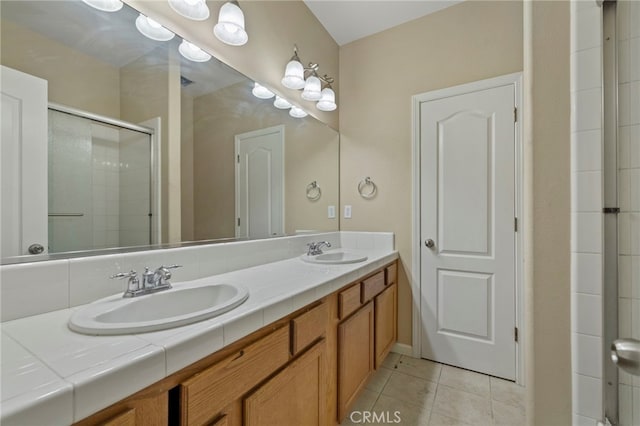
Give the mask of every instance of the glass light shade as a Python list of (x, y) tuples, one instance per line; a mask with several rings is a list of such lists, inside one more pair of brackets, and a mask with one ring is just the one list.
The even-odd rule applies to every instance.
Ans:
[(120, 10), (123, 6), (123, 2), (119, 0), (81, 0), (86, 4), (96, 9), (107, 12), (115, 12)]
[(205, 0), (168, 0), (170, 7), (177, 13), (186, 18), (199, 21), (206, 20), (210, 16), (210, 12)]
[(304, 88), (304, 90), (301, 95), (302, 99), (309, 101), (319, 101), (321, 98), (321, 82), (319, 78), (314, 76), (310, 76), (306, 81)]
[(136, 27), (140, 33), (149, 38), (153, 40), (160, 41), (167, 41), (172, 39), (175, 35), (174, 33), (167, 29), (162, 26), (158, 23), (152, 19), (140, 14), (135, 22)]
[(305, 111), (298, 107), (294, 106), (293, 105), (289, 112), (289, 115), (295, 118), (303, 118), (307, 116), (308, 115)]
[(276, 98), (274, 102), (274, 106), (279, 109), (288, 109), (292, 107), (292, 104), (290, 103), (285, 99), (281, 97), (276, 95)]
[(178, 49), (181, 55), (187, 59), (196, 62), (205, 62), (211, 59), (211, 55), (210, 55), (197, 46), (185, 40), (183, 40)]
[(321, 93), (321, 98), (316, 105), (317, 109), (324, 111), (334, 111), (337, 107), (335, 100), (335, 92), (331, 88), (327, 87), (328, 88), (323, 89)]
[(304, 67), (299, 61), (295, 60), (291, 60), (287, 65), (285, 71), (285, 75), (281, 81), (284, 86), (290, 89), (301, 89), (305, 87), (304, 72)]
[(252, 94), (258, 98), (263, 99), (268, 99), (272, 98), (276, 95), (275, 94), (263, 86), (256, 82), (254, 83), (254, 87), (252, 90)]
[(241, 46), (248, 42), (248, 36), (245, 30), (245, 22), (242, 10), (235, 4), (228, 2), (221, 7), (219, 14), (218, 22), (214, 27), (214, 34), (221, 42), (234, 46)]

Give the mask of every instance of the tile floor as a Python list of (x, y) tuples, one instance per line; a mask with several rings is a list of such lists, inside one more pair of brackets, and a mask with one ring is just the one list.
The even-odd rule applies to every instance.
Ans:
[[(352, 413), (346, 417), (341, 426), (381, 424), (397, 424), (409, 426), (471, 425), (478, 426), (488, 426), (499, 425), (520, 426), (525, 424), (525, 389), (515, 383), (473, 372), (425, 360), (390, 353), (380, 369), (376, 371), (352, 409)], [(369, 419), (364, 412), (376, 413), (376, 420), (371, 413)]]

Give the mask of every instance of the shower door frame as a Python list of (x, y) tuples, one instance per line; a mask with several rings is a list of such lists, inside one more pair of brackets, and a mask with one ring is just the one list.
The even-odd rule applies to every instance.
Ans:
[(602, 80), (603, 158), (603, 267), (603, 358), (603, 400), (604, 416), (613, 425), (619, 424), (619, 376), (617, 367), (611, 360), (609, 347), (614, 340), (618, 338), (618, 220), (618, 184), (617, 180), (618, 170), (618, 77), (617, 4), (616, 0), (608, 0), (603, 3), (603, 65)]
[(160, 187), (161, 177), (161, 169), (160, 171), (161, 158), (160, 139), (161, 119), (158, 117), (143, 122), (149, 126), (135, 124), (70, 107), (49, 101), (47, 109), (59, 112), (90, 120), (104, 124), (149, 135), (150, 139), (150, 202), (149, 211), (151, 215), (151, 219), (149, 223), (150, 244), (158, 244), (162, 241), (161, 228), (161, 191)]

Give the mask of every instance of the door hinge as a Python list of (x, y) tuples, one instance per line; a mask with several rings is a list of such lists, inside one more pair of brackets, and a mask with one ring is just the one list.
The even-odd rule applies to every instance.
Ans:
[(237, 155), (237, 163), (240, 163), (240, 155)]
[(240, 224), (240, 218), (237, 218), (237, 225), (239, 228)]
[(516, 216), (514, 219), (514, 231), (517, 232), (518, 232), (518, 219)]
[(518, 333), (518, 329), (516, 326), (514, 329), (514, 338), (515, 342), (518, 342), (519, 338)]
[(515, 122), (519, 121), (517, 119), (517, 107), (514, 107), (514, 122)]

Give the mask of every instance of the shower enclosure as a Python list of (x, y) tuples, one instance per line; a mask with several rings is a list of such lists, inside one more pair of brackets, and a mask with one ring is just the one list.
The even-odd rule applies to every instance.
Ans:
[(48, 115), (48, 234), (49, 253), (131, 246), (146, 245), (153, 243), (152, 226), (152, 169), (152, 141), (153, 129), (50, 104)]
[[(626, 426), (640, 425), (640, 375), (640, 371), (633, 368), (633, 360), (636, 356), (640, 365), (640, 355), (634, 355), (633, 346), (637, 343), (640, 350), (640, 1), (606, 1), (603, 5), (603, 17), (604, 153), (604, 284), (604, 343), (604, 382), (605, 414), (610, 423)], [(624, 339), (631, 350), (624, 353), (622, 342), (618, 340), (618, 355), (628, 359), (627, 369), (620, 369), (612, 362), (610, 345), (618, 339)]]

